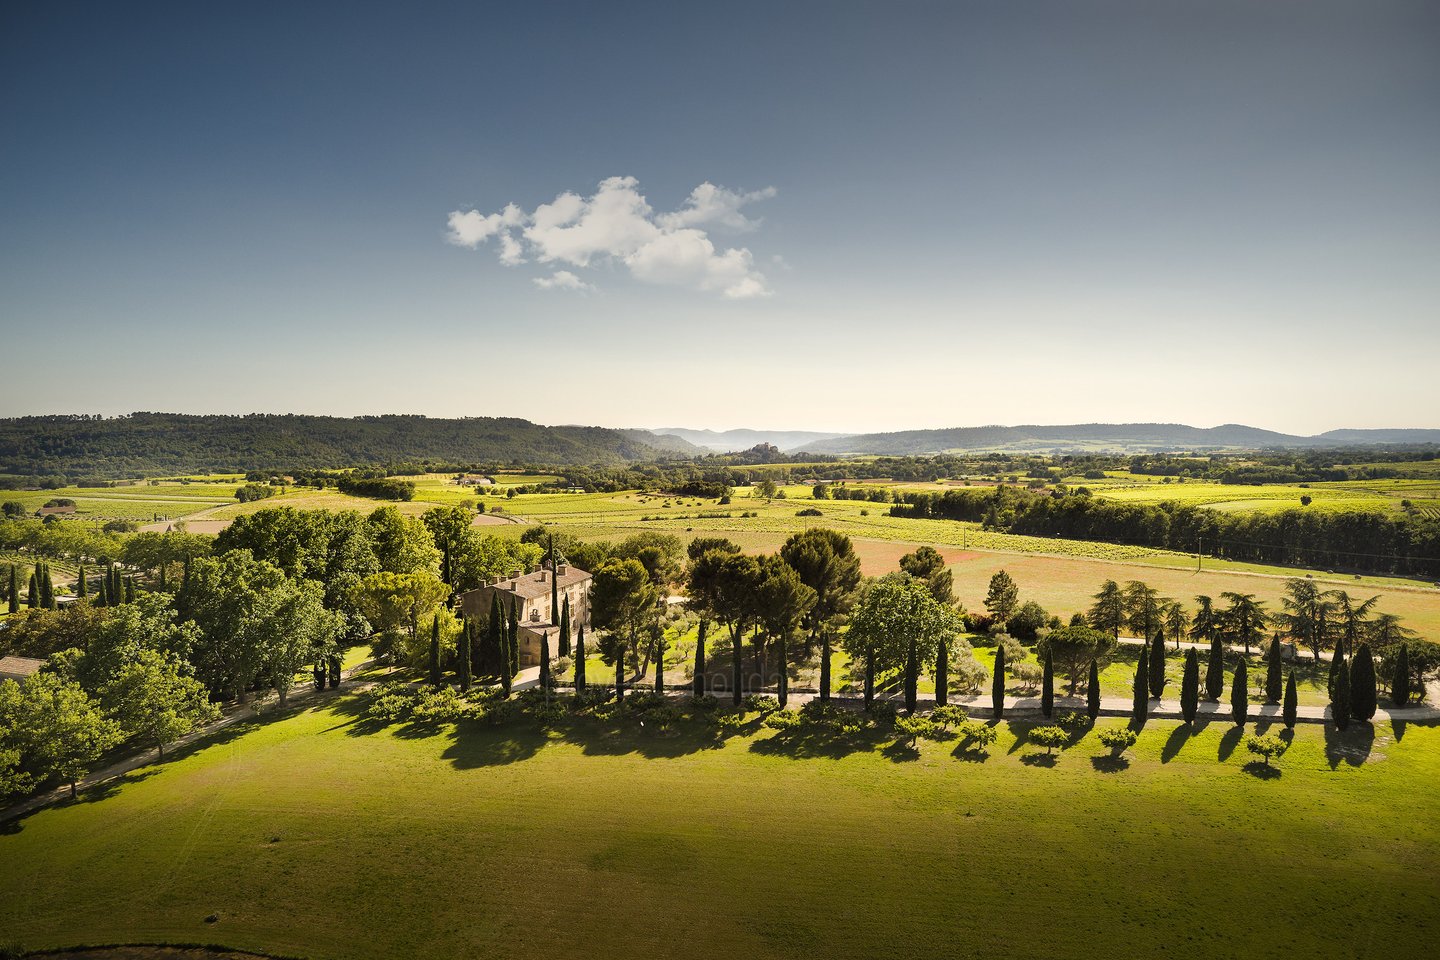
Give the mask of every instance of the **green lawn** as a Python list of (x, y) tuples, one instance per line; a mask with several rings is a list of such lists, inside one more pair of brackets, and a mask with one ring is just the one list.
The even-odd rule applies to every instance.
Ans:
[(1000, 740), (983, 759), (958, 755), (952, 743), (924, 743), (917, 754), (874, 737), (821, 742), (750, 726), (720, 744), (691, 722), (669, 737), (628, 722), (574, 721), (547, 735), (530, 725), (377, 729), (353, 717), (354, 699), (255, 723), (75, 803), (42, 811), (0, 832), (0, 931), (31, 949), (85, 942), (185, 941), (310, 957), (615, 956), (876, 957), (903, 954), (954, 957), (1351, 957), (1434, 941), (1440, 922), (1440, 728), (1411, 724), (1402, 731), (1358, 725), (1341, 738), (1312, 724), (1297, 728), (1293, 749), (1269, 776), (1251, 765), (1234, 727), (1214, 722), (1189, 737), (1174, 723), (1151, 722), (1127, 761), (1109, 762), (1091, 732), (1049, 764), (1021, 740), (1026, 724), (1002, 725)]

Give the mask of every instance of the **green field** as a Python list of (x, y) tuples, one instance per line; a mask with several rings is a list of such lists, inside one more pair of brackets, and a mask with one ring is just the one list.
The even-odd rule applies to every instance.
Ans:
[(1211, 723), (1190, 737), (1175, 723), (1151, 722), (1128, 758), (1113, 764), (1090, 732), (1050, 763), (1023, 742), (1026, 723), (1006, 724), (987, 757), (967, 754), (950, 743), (923, 743), (918, 754), (869, 733), (844, 741), (773, 734), (753, 723), (722, 742), (692, 720), (665, 736), (626, 721), (577, 718), (546, 734), (524, 721), (507, 727), (376, 728), (356, 719), (354, 699), (250, 724), (72, 803), (37, 813), (0, 831), (0, 931), (31, 950), (87, 942), (203, 942), (304, 957), (617, 956), (877, 957), (904, 954), (955, 957), (1355, 957), (1433, 941), (1440, 924), (1440, 728), (1356, 725), (1343, 737), (1313, 724), (1297, 728), (1293, 749), (1268, 776), (1252, 764), (1229, 723)]

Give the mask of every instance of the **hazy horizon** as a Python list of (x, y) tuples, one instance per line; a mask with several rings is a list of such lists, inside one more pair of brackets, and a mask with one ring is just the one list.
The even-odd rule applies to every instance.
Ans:
[(626, 426), (663, 419), (718, 430), (756, 422), (845, 434), (986, 424), (1109, 422), (1242, 423), (1305, 436), (1340, 428), (1421, 427), (1440, 403), (1433, 366), (1440, 347), (1440, 5), (1408, 3), (1111, 3), (734, 3), (725, 14), (663, 4), (492, 7), (434, 2), (400, 16), (384, 5), (10, 5), (0, 17), (0, 325), (8, 363), (0, 388), (0, 415), (153, 410), (512, 415), (539, 422)]

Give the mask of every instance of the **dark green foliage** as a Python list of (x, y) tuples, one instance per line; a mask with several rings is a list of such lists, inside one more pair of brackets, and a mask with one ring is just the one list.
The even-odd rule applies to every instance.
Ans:
[(461, 635), (457, 642), (457, 658), (456, 669), (459, 679), (460, 688), (462, 692), (470, 690), (472, 679), (472, 650), (476, 629), (475, 622), (467, 619), (463, 621)]
[(547, 691), (551, 688), (552, 682), (550, 664), (550, 650), (549, 631), (542, 632), (540, 649), (539, 680), (541, 689)]
[(918, 665), (916, 651), (916, 641), (912, 636), (907, 647), (905, 666), (904, 693), (907, 710), (912, 712), (916, 709), (918, 694)]
[(700, 623), (696, 647), (693, 683), (693, 696), (701, 697), (705, 694), (706, 678), (706, 635), (709, 622), (703, 619)]
[(829, 701), (831, 694), (831, 649), (830, 638), (827, 632), (822, 638), (819, 685), (819, 699), (823, 702)]
[(1092, 659), (1090, 666), (1087, 687), (1087, 715), (1092, 722), (1099, 716), (1101, 708), (1101, 696), (1099, 672), (1099, 662)]
[(329, 660), (329, 684), (331, 689), (337, 689), (341, 682), (342, 662), (342, 658), (338, 653), (331, 656)]
[(786, 638), (782, 635), (776, 639), (776, 652), (778, 676), (777, 681), (777, 698), (780, 708), (784, 709), (788, 703), (788, 670), (787, 647)]
[(512, 600), (509, 621), (507, 655), (509, 673), (512, 677), (519, 672), (518, 635), (519, 629), (519, 618), (518, 601)]
[(1148, 666), (1149, 650), (1148, 646), (1142, 646), (1137, 664), (1132, 691), (1132, 713), (1133, 721), (1137, 724), (1143, 725), (1148, 716)]
[(79, 599), (88, 599), (87, 573), (85, 565), (82, 562), (78, 567), (76, 587), (76, 594)]
[(1004, 646), (997, 646), (995, 654), (992, 681), (992, 708), (993, 716), (997, 719), (1003, 718), (1004, 706), (1006, 667), (1006, 658)]
[(506, 671), (504, 667), (508, 660), (507, 644), (508, 626), (501, 600), (497, 592), (492, 594), (492, 603), (487, 628), (485, 651), (481, 666), (482, 673), (498, 676)]
[(1217, 635), (1211, 641), (1205, 681), (1206, 699), (1212, 702), (1218, 702), (1224, 690), (1224, 648), (1221, 638)]
[(1165, 670), (1166, 662), (1163, 632), (1157, 632), (1151, 643), (1148, 664), (1148, 685), (1151, 698), (1161, 699), (1166, 682)]
[(948, 701), (948, 690), (949, 682), (948, 677), (949, 643), (943, 639), (937, 644), (938, 648), (934, 673), (935, 702), (937, 706), (945, 706)]
[(441, 684), (440, 647), (440, 626), (438, 614), (432, 620), (429, 654), (429, 678), (431, 686), (438, 688)]
[(732, 628), (732, 702), (734, 706), (739, 707), (742, 701), (742, 643), (740, 630)]
[(1267, 656), (1266, 697), (1268, 703), (1276, 703), (1280, 701), (1282, 694), (1282, 681), (1281, 648), (1279, 636), (1272, 638)]
[(874, 704), (875, 682), (875, 649), (871, 646), (866, 652), (864, 668), (863, 701), (865, 709), (869, 710)]
[(1407, 643), (1401, 642), (1394, 658), (1394, 665), (1392, 669), (1391, 694), (1391, 701), (1394, 706), (1403, 707), (1408, 704), (1411, 693), (1411, 683), (1409, 657)]
[(1241, 658), (1238, 663), (1232, 681), (1231, 697), (1232, 719), (1237, 726), (1243, 727), (1248, 719), (1248, 696), (1247, 663), (1245, 659)]
[(1298, 695), (1294, 673), (1292, 670), (1287, 677), (1282, 715), (1284, 724), (1288, 728), (1294, 728), (1298, 713)]
[(1351, 714), (1356, 720), (1371, 721), (1376, 713), (1378, 699), (1377, 680), (1372, 653), (1368, 644), (1362, 642), (1355, 652), (1351, 663), (1350, 676), (1351, 696), (1350, 700)]
[(40, 607), (39, 590), (36, 574), (32, 571), (29, 581), (26, 599), (26, 605), (28, 609), (37, 609)]
[(1052, 716), (1054, 703), (1054, 681), (1053, 658), (1047, 649), (1043, 665), (1041, 708), (1043, 716), (1048, 719)]
[(8, 596), (8, 612), (12, 614), (17, 613), (20, 608), (20, 592), (18, 582), (18, 567), (14, 564), (10, 565)]
[(1331, 657), (1327, 678), (1327, 690), (1332, 701), (1335, 697), (1338, 672), (1344, 661), (1344, 652), (1337, 646)]
[(319, 661), (313, 666), (312, 671), (314, 686), (317, 691), (325, 691), (328, 678), (328, 671), (327, 666), (323, 661)]
[(557, 465), (615, 465), (630, 461), (656, 459), (661, 454), (650, 442), (652, 435), (587, 426), (541, 426), (522, 419), (478, 417), (443, 419), (412, 415), (392, 415), (345, 418), (323, 416), (254, 414), (241, 416), (137, 413), (98, 421), (87, 416), (49, 416), (0, 419), (0, 447), (7, 453), (7, 470), (20, 474), (115, 478), (186, 473), (225, 473), (239, 465), (254, 471), (330, 469), (410, 463), (412, 473), (423, 468), (420, 461), (448, 464), (545, 463)]
[(1181, 688), (1181, 708), (1184, 721), (1188, 724), (1193, 724), (1197, 716), (1199, 695), (1199, 671), (1197, 651), (1193, 648), (1189, 648), (1186, 653)]
[(586, 657), (584, 625), (582, 624), (578, 627), (575, 652), (575, 673), (574, 684), (577, 694), (583, 694), (586, 690)]
[(1336, 656), (1336, 660), (1330, 705), (1332, 721), (1338, 729), (1343, 730), (1348, 727), (1351, 717), (1351, 708), (1350, 704), (1351, 688), (1348, 666), (1342, 657)]
[(625, 686), (624, 675), (624, 663), (625, 649), (622, 645), (617, 647), (614, 656), (616, 697), (617, 703), (623, 703)]
[(569, 595), (564, 598), (560, 623), (558, 656), (567, 657), (571, 655), (571, 636), (572, 628)]

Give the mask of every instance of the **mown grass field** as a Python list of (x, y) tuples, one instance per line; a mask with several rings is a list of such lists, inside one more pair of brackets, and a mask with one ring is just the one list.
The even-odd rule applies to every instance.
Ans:
[(574, 721), (547, 735), (531, 725), (377, 729), (357, 720), (352, 699), (249, 725), (75, 803), (45, 810), (0, 830), (0, 931), (32, 950), (85, 942), (203, 942), (311, 958), (693, 956), (866, 958), (898, 955), (1005, 958), (1118, 956), (1327, 958), (1389, 955), (1434, 941), (1440, 921), (1440, 728), (1355, 726), (1344, 736), (1302, 724), (1290, 752), (1268, 776), (1252, 764), (1232, 725), (1212, 722), (1191, 736), (1174, 723), (1151, 722), (1128, 758), (1110, 762), (1091, 731), (1050, 763), (1023, 740), (1028, 723), (1002, 724), (999, 742), (982, 758), (940, 741), (912, 751), (876, 737), (816, 740), (749, 726), (723, 742), (688, 722), (668, 737), (627, 722)]

